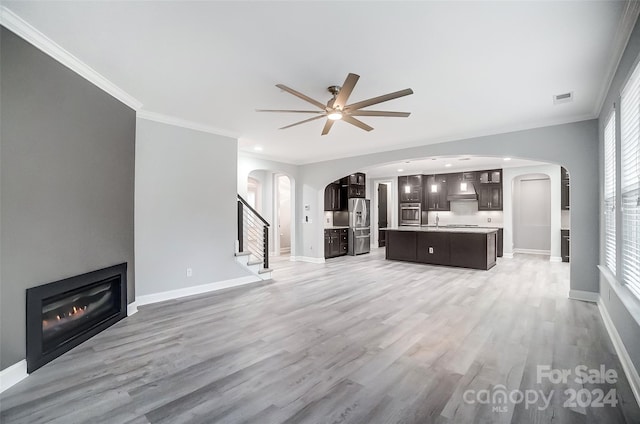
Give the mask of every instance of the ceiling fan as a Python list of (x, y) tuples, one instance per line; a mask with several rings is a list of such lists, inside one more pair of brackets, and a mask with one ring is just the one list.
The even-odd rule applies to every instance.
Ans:
[(354, 117), (359, 116), (398, 117), (407, 117), (411, 114), (407, 112), (375, 111), (363, 110), (363, 108), (405, 96), (413, 94), (413, 92), (410, 88), (350, 104), (346, 103), (355, 86), (359, 78), (357, 74), (349, 73), (342, 86), (331, 86), (327, 89), (333, 96), (326, 105), (303, 94), (282, 84), (277, 84), (276, 87), (304, 100), (319, 108), (321, 110), (274, 110), (258, 109), (257, 112), (271, 112), (302, 113), (317, 114), (317, 116), (285, 126), (279, 129), (285, 129), (322, 118), (327, 118), (326, 122), (322, 131), (322, 135), (327, 135), (336, 120), (342, 120), (358, 127), (366, 131), (372, 131), (372, 127)]

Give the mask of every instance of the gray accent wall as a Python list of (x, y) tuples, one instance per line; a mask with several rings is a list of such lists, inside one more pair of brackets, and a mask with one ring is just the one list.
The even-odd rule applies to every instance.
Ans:
[[(136, 276), (137, 292), (139, 297), (252, 275), (236, 261), (234, 255), (237, 236), (237, 186), (237, 143), (235, 139), (138, 118), (136, 148), (136, 195), (135, 228)], [(190, 278), (186, 276), (186, 268), (191, 268), (194, 273)]]
[[(640, 372), (640, 301), (625, 287), (618, 281), (609, 281), (601, 275), (600, 280), (600, 301), (605, 306), (637, 372)], [(599, 187), (600, 201), (600, 218), (604, 225), (604, 214), (602, 206), (604, 199), (603, 191), (604, 181), (603, 175), (604, 167), (604, 140), (603, 133), (607, 118), (610, 116), (614, 103), (619, 104), (620, 95), (624, 85), (640, 60), (640, 22), (636, 22), (605, 99), (599, 118), (599, 148), (600, 182)], [(600, 263), (605, 264), (604, 254), (605, 248), (604, 232), (601, 232), (600, 243)], [(617, 254), (618, 274), (621, 270), (620, 259), (621, 255)], [(573, 215), (571, 219), (572, 231), (571, 235), (573, 248)], [(621, 248), (621, 240), (618, 236), (618, 253)], [(619, 226), (621, 214), (618, 210), (617, 222)], [(618, 164), (620, 157), (620, 149), (617, 150)], [(620, 189), (618, 184), (618, 199), (620, 196)], [(620, 174), (619, 166), (617, 167), (618, 177)], [(618, 134), (621, 128), (617, 125)]]
[(572, 243), (570, 289), (597, 293), (599, 285), (597, 269), (599, 254), (598, 175), (598, 120), (588, 120), (579, 122), (442, 143), (433, 144), (379, 153), (375, 153), (300, 166), (301, 182), (297, 194), (301, 200), (297, 206), (303, 218), (308, 215), (312, 222), (304, 224), (299, 221), (297, 235), (298, 255), (322, 259), (323, 251), (323, 190), (328, 183), (356, 171), (361, 171), (375, 165), (434, 156), (469, 155), (521, 158), (562, 165), (570, 171), (572, 179), (571, 190), (571, 235)]
[(134, 300), (134, 197), (135, 111), (126, 106), (6, 29), (0, 28), (0, 96), (2, 100), (0, 138), (0, 368), (4, 369), (25, 358), (25, 289), (124, 262), (128, 262), (128, 288), (129, 302)]

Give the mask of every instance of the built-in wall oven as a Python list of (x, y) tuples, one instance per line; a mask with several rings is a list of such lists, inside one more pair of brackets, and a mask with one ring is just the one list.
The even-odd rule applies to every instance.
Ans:
[(400, 203), (400, 225), (412, 225), (419, 226), (421, 223), (421, 207), (420, 203)]

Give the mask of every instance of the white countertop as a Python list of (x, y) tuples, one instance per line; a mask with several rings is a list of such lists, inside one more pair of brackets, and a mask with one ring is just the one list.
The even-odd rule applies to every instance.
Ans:
[(450, 227), (442, 226), (438, 227), (432, 226), (400, 226), (398, 227), (391, 227), (380, 229), (381, 230), (396, 231), (419, 232), (437, 232), (460, 233), (485, 234), (489, 234), (498, 231), (498, 228), (465, 227)]

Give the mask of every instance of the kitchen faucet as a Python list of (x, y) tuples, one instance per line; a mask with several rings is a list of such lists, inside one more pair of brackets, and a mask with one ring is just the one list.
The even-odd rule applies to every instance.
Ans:
[(436, 219), (435, 217), (436, 225), (436, 229), (438, 229), (439, 225), (439, 217), (437, 212), (436, 215)]

